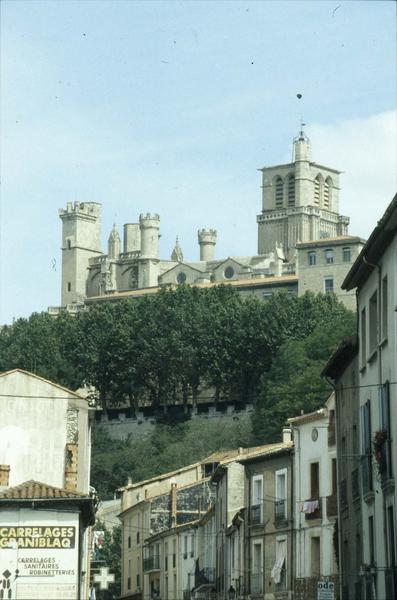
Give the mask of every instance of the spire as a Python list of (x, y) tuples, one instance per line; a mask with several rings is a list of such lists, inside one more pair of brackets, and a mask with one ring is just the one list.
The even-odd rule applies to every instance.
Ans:
[(108, 239), (108, 254), (109, 258), (117, 258), (120, 253), (120, 249), (121, 243), (120, 237), (116, 227), (116, 224), (114, 223)]
[(176, 240), (175, 246), (174, 248), (171, 255), (171, 260), (179, 262), (182, 262), (183, 260), (183, 253), (181, 248), (179, 244), (178, 236), (177, 235)]
[(306, 124), (301, 118), (300, 126), (300, 130), (298, 135), (294, 138), (293, 143), (293, 162), (298, 161), (306, 161), (310, 160), (310, 141), (304, 130)]

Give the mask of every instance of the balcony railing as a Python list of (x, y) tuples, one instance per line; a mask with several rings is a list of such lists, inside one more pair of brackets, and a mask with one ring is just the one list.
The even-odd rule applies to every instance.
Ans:
[(337, 516), (337, 494), (335, 493), (327, 497), (327, 518)]
[(250, 508), (250, 520), (251, 524), (257, 524), (261, 523), (261, 505), (259, 504), (257, 505), (252, 505)]
[(144, 571), (146, 572), (156, 570), (160, 570), (160, 559), (159, 555), (155, 555), (144, 558)]
[(275, 513), (275, 524), (279, 524), (286, 521), (287, 516), (286, 511), (286, 499), (283, 499), (275, 501), (274, 507)]

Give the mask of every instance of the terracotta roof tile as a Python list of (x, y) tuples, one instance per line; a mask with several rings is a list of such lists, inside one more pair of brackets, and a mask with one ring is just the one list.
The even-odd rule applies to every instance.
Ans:
[(47, 484), (31, 480), (14, 487), (9, 487), (0, 491), (0, 500), (13, 499), (19, 500), (28, 499), (45, 499), (72, 498), (70, 499), (88, 497), (88, 495), (83, 493), (75, 492), (61, 488), (54, 487)]

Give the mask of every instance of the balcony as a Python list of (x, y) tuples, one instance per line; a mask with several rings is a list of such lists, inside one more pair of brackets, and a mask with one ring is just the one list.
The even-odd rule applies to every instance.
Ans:
[(313, 498), (306, 501), (305, 504), (308, 503), (313, 502), (317, 500), (318, 504), (318, 508), (315, 509), (310, 512), (305, 512), (306, 521), (307, 520), (313, 520), (320, 519), (322, 518), (322, 514), (321, 499), (319, 499)]
[(159, 555), (151, 555), (153, 556), (145, 557), (143, 563), (145, 573), (146, 572), (160, 570), (160, 559)]
[(278, 525), (283, 524), (287, 520), (286, 501), (285, 499), (281, 499), (283, 500), (279, 500), (275, 501), (274, 507), (275, 515), (274, 513), (275, 524)]
[(327, 507), (327, 517), (333, 517), (337, 516), (337, 494), (335, 493), (326, 497)]
[(251, 525), (260, 524), (262, 520), (261, 509), (261, 505), (259, 504), (257, 505), (252, 505), (250, 508), (250, 521)]

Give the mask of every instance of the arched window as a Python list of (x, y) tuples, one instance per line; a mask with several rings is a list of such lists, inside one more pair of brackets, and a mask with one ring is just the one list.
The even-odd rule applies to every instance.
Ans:
[(275, 208), (278, 209), (282, 208), (283, 206), (284, 189), (284, 185), (283, 181), (281, 177), (277, 177), (276, 181), (275, 182)]
[(295, 178), (293, 174), (291, 174), (288, 178), (288, 206), (295, 206)]
[(70, 250), (71, 248), (71, 241), (69, 238), (67, 241), (67, 249)]
[(332, 195), (332, 189), (333, 183), (331, 178), (327, 177), (324, 184), (323, 205), (325, 209), (329, 209), (331, 207)]
[(314, 204), (318, 206), (320, 205), (320, 177), (319, 175), (315, 178), (314, 183)]

